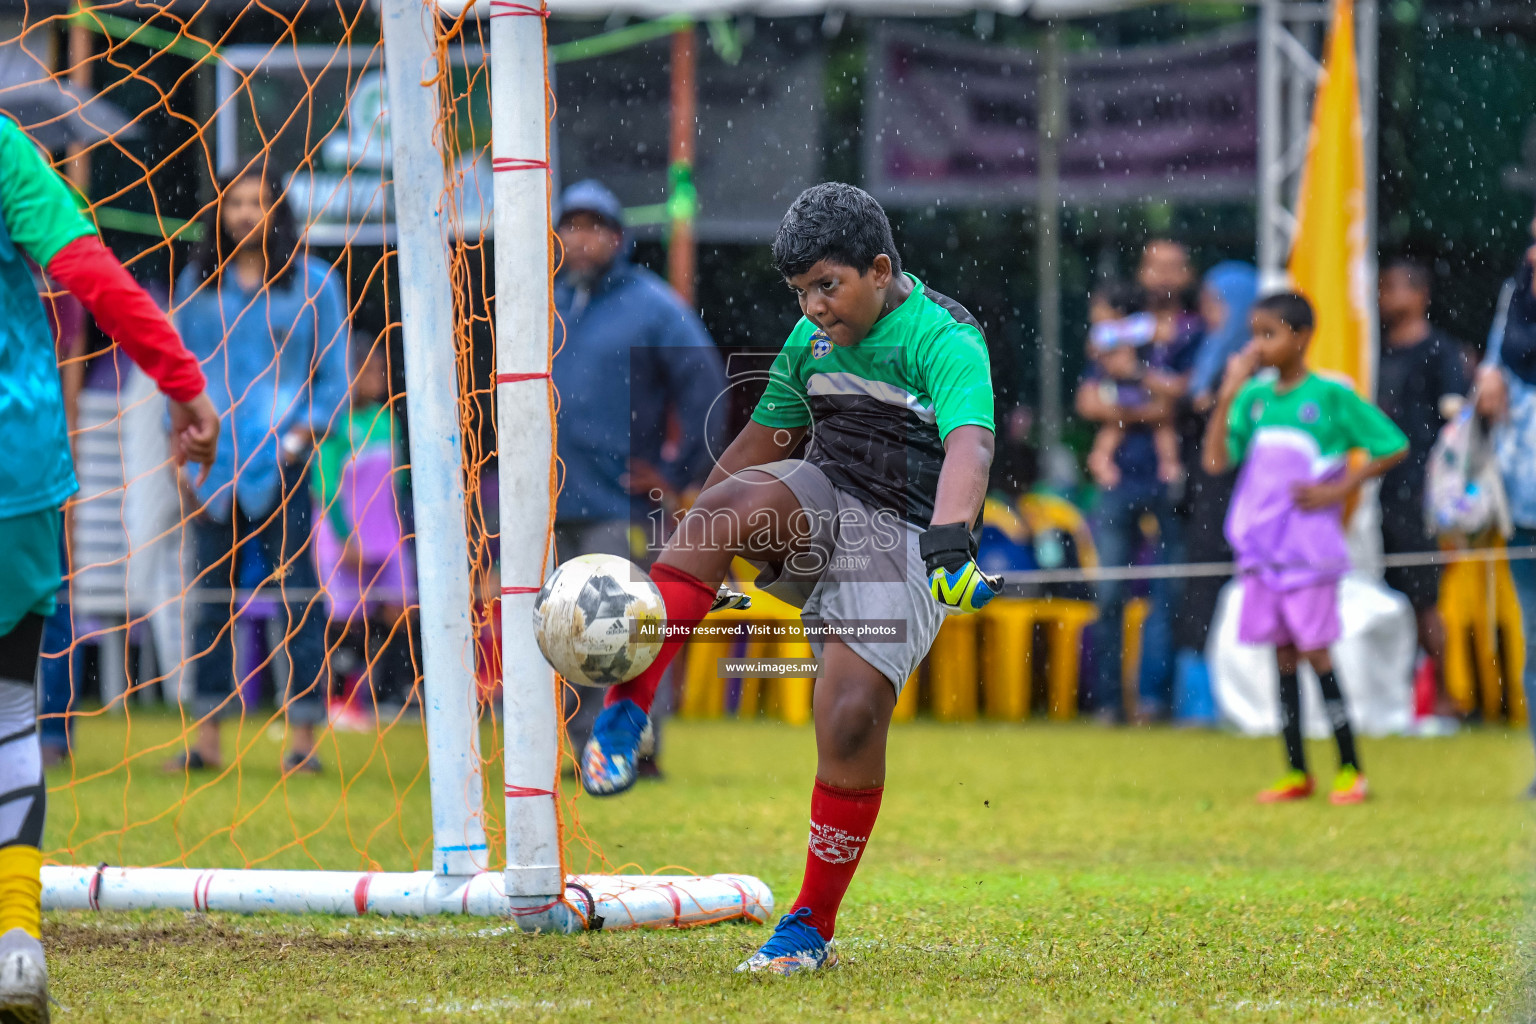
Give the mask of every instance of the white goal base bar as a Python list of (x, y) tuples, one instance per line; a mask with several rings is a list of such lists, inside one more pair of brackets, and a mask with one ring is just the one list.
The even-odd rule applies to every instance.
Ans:
[(703, 876), (581, 875), (568, 877), (563, 897), (507, 897), (501, 872), (484, 872), (469, 876), (441, 876), (428, 871), (401, 873), (375, 872), (45, 866), (42, 870), (43, 909), (113, 911), (165, 909), (243, 913), (313, 913), (346, 916), (420, 916), (451, 914), (509, 918), (525, 931), (570, 932), (604, 929), (688, 927), (738, 920), (770, 921), (774, 904), (770, 889), (754, 876), (727, 874)]

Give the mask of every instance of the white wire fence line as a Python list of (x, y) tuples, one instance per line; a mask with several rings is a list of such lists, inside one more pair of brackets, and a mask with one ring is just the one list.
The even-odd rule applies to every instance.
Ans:
[[(1224, 577), (1240, 574), (1243, 570), (1236, 562), (1174, 563), (1137, 566), (1007, 571), (1001, 574), (1005, 587), (1016, 588), (1059, 583)], [(1511, 548), (1484, 548), (1390, 554), (1382, 557), (1381, 564), (1386, 568), (1404, 568), (1468, 562), (1488, 563), (1536, 559), (1536, 545)], [(1275, 565), (1266, 568), (1277, 569), (1314, 567)], [(1349, 565), (1340, 571), (1348, 571)]]
[[(1243, 570), (1236, 562), (1176, 563), (1137, 566), (1005, 571), (1001, 575), (1005, 587), (1012, 589), (1048, 584), (1238, 576)], [(1383, 556), (1380, 563), (1386, 568), (1402, 568), (1470, 562), (1487, 563), (1536, 560), (1536, 545), (1510, 548), (1484, 548), (1392, 554)], [(193, 588), (184, 597), (188, 603), (218, 603), (285, 600), (302, 604), (326, 596), (324, 589), (265, 585), (254, 588)], [(1270, 566), (1279, 569), (1308, 567)], [(405, 604), (407, 610), (415, 607), (414, 602)]]

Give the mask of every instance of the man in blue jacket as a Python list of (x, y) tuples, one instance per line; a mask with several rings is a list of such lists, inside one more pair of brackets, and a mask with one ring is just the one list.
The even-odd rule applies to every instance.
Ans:
[[(559, 392), (558, 451), (566, 472), (557, 504), (556, 542), (559, 561), (587, 553), (615, 553), (645, 566), (661, 548), (677, 498), (707, 475), (729, 403), (719, 399), (727, 387), (720, 355), (699, 318), (659, 276), (629, 261), (622, 206), (612, 192), (595, 180), (570, 185), (560, 199), (558, 229), (564, 252), (554, 294), (558, 315), (553, 380)], [(581, 752), (603, 699), (600, 690), (579, 686), (567, 729), (574, 749)], [(657, 773), (653, 759), (641, 764), (641, 775)]]

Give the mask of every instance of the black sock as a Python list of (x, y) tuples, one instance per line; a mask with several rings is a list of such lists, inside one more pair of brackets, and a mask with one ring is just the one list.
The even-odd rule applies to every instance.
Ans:
[(1280, 673), (1279, 684), (1281, 725), (1288, 759), (1291, 769), (1306, 772), (1305, 757), (1302, 739), (1301, 712), (1298, 674), (1294, 671)]
[(367, 633), (368, 657), (374, 661), (369, 676), (376, 701), (383, 704), (398, 704), (407, 702), (415, 681), (415, 666), (411, 656), (412, 638), (410, 634), (410, 623), (402, 619), (396, 626), (377, 620), (369, 620)]
[(1326, 713), (1333, 728), (1338, 748), (1340, 767), (1350, 766), (1360, 770), (1360, 763), (1356, 751), (1344, 699), (1334, 672), (1330, 670), (1319, 674), (1319, 681)]

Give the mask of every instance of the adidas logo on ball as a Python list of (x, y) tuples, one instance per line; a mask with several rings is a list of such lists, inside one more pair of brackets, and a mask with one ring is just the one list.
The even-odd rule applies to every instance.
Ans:
[(660, 651), (666, 615), (660, 591), (644, 572), (623, 557), (601, 554), (579, 556), (561, 564), (547, 579), (536, 598), (533, 619), (537, 643), (546, 660), (562, 676), (574, 683), (608, 687), (630, 680), (648, 667)]

